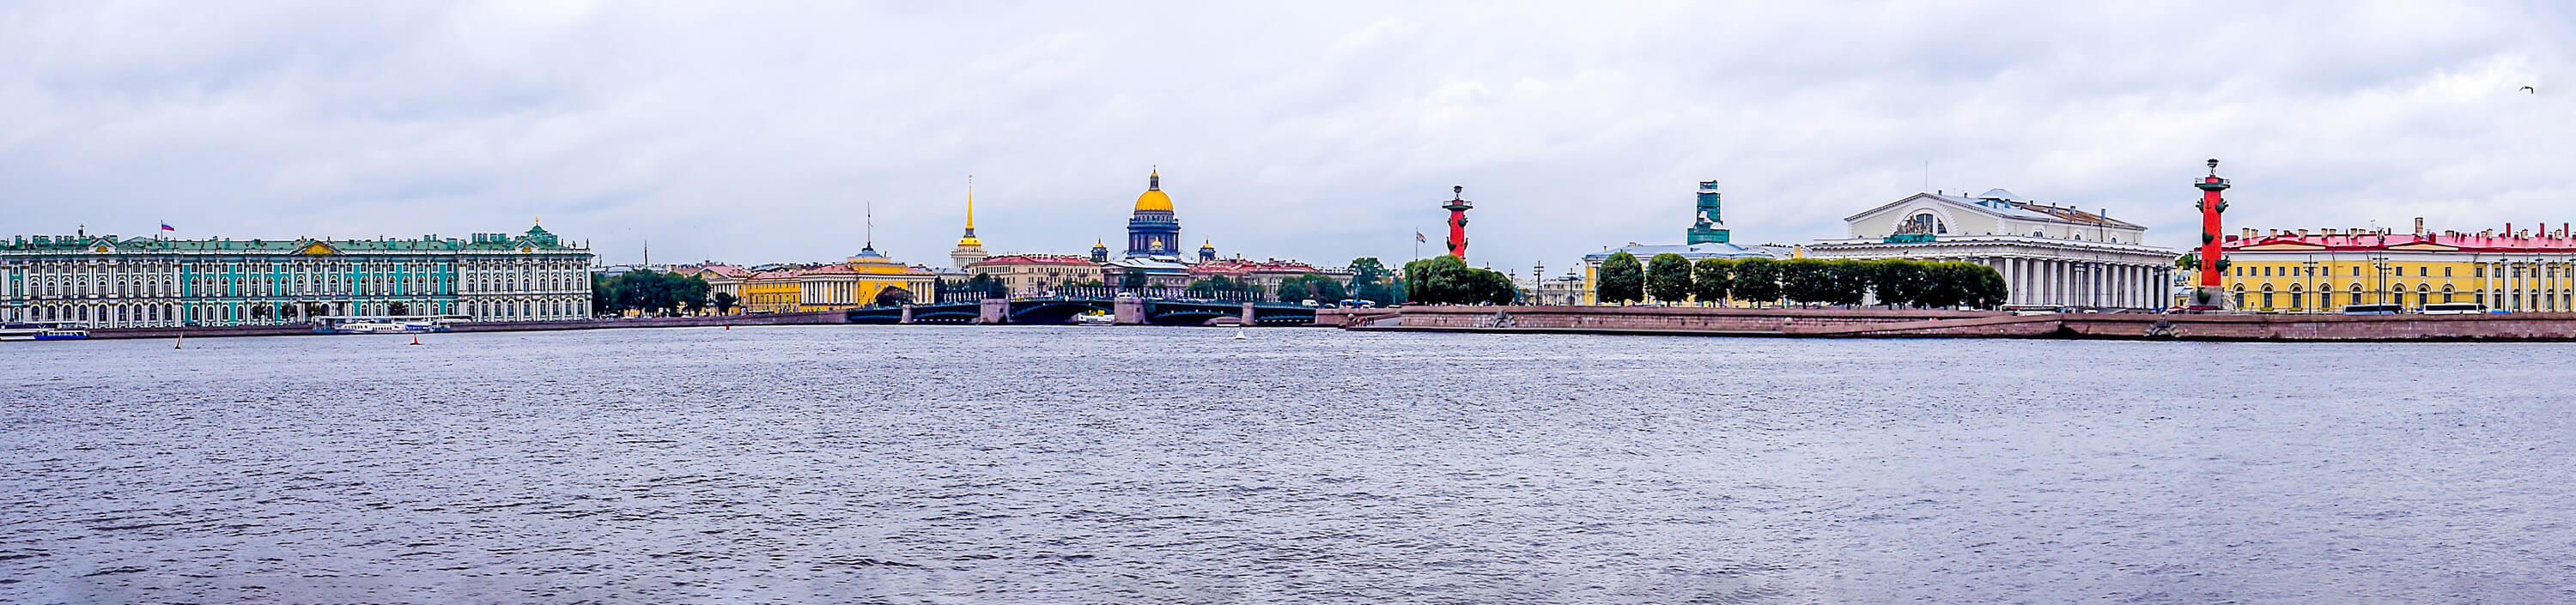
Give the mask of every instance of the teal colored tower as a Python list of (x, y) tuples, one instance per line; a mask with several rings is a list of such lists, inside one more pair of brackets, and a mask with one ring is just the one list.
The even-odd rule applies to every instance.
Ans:
[(1717, 181), (1699, 181), (1696, 200), (1696, 217), (1693, 225), (1687, 233), (1686, 243), (1692, 245), (1708, 243), (1730, 243), (1730, 231), (1726, 228), (1721, 216), (1721, 197)]

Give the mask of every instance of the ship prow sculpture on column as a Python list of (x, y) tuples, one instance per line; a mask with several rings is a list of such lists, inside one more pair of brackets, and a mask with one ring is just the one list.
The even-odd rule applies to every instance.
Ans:
[(2222, 256), (2221, 215), (2227, 207), (2221, 192), (2231, 187), (2229, 181), (2215, 174), (2219, 160), (2214, 158), (2207, 161), (2211, 173), (2194, 185), (2204, 193), (2198, 207), (2202, 214), (2203, 238), (2198, 254), (2196, 271), (2197, 281), (2190, 305), (2194, 308), (2233, 309), (2234, 303), (2221, 287), (2222, 272), (2228, 268)]

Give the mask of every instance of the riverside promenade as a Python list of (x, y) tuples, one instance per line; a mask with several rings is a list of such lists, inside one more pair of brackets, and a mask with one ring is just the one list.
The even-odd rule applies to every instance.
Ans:
[(2472, 315), (2379, 315), (2121, 312), (2020, 315), (1997, 311), (1848, 309), (1561, 306), (1418, 306), (1389, 309), (1336, 309), (1319, 312), (1316, 323), (1358, 331), (1627, 334), (1782, 337), (1901, 338), (1905, 337), (2126, 339), (2135, 340), (2276, 341), (2576, 341), (2576, 313), (2523, 313)]

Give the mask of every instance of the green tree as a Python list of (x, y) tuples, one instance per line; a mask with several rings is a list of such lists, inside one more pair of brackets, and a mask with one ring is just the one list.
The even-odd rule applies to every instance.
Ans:
[(1307, 284), (1308, 275), (1298, 275), (1285, 278), (1279, 283), (1276, 295), (1279, 302), (1295, 303), (1306, 299), (1310, 294), (1310, 289)]
[(1829, 305), (1855, 306), (1861, 304), (1868, 296), (1875, 270), (1868, 262), (1856, 260), (1828, 260), (1826, 272), (1831, 283)]
[(719, 314), (730, 314), (739, 301), (735, 295), (729, 292), (717, 292), (712, 296), (712, 301)]
[(1922, 306), (1934, 308), (1950, 308), (1966, 304), (1971, 293), (1967, 286), (1975, 279), (1969, 267), (1976, 267), (1965, 263), (1947, 262), (1937, 262), (1926, 265), (1927, 280), (1919, 301)]
[(703, 278), (692, 275), (682, 275), (675, 273), (667, 273), (663, 276), (672, 282), (671, 289), (674, 293), (677, 306), (692, 314), (702, 313), (708, 304), (708, 293), (711, 287)]
[(1688, 297), (1692, 289), (1690, 261), (1678, 254), (1672, 253), (1661, 253), (1650, 258), (1645, 269), (1645, 289), (1653, 299), (1668, 304), (1678, 304)]
[(1777, 261), (1766, 258), (1749, 258), (1738, 261), (1735, 266), (1731, 287), (1735, 298), (1753, 303), (1757, 307), (1779, 301), (1783, 296)]
[(1694, 262), (1691, 283), (1691, 296), (1704, 305), (1724, 306), (1731, 291), (1733, 261), (1720, 258), (1705, 258)]
[(620, 304), (623, 295), (617, 290), (616, 280), (603, 274), (592, 274), (592, 311), (595, 316), (613, 315), (624, 309)]
[(1149, 287), (1148, 277), (1142, 271), (1132, 270), (1121, 271), (1119, 279), (1119, 288), (1125, 290), (1141, 290)]
[(1518, 292), (1507, 276), (1495, 271), (1470, 268), (1454, 256), (1443, 255), (1407, 263), (1403, 269), (1406, 298), (1411, 301), (1433, 304), (1507, 304), (1517, 299)]
[(1497, 271), (1478, 269), (1472, 270), (1481, 283), (1473, 294), (1473, 301), (1495, 305), (1508, 305), (1518, 302), (1520, 293), (1507, 275)]
[(1979, 308), (1991, 309), (1999, 307), (2007, 301), (2009, 292), (2008, 283), (1994, 268), (1981, 265), (1976, 273), (1978, 279), (1971, 304)]
[[(410, 309), (408, 303), (397, 301), (388, 304), (387, 311), (388, 315), (399, 316), (410, 315)], [(253, 315), (260, 315), (258, 312)]]
[(1831, 296), (1831, 285), (1824, 261), (1808, 258), (1794, 258), (1778, 262), (1777, 274), (1782, 296), (1793, 303), (1810, 304), (1826, 302)]
[(1361, 257), (1353, 260), (1349, 265), (1353, 275), (1348, 289), (1350, 297), (1382, 304), (1392, 304), (1400, 302), (1399, 290), (1390, 284), (1391, 272), (1375, 257)]
[(1596, 271), (1596, 298), (1598, 302), (1608, 304), (1623, 304), (1635, 302), (1644, 297), (1644, 282), (1643, 269), (1635, 256), (1622, 250), (1608, 257)]
[(968, 279), (961, 291), (971, 293), (978, 293), (980, 299), (1000, 299), (1009, 297), (1008, 287), (997, 279), (988, 274), (977, 274)]
[(1903, 306), (1910, 307), (1916, 304), (1924, 276), (1919, 262), (1903, 259), (1876, 259), (1866, 262), (1871, 274), (1872, 293), (1879, 303), (1893, 308)]
[(1335, 303), (1348, 297), (1347, 292), (1340, 281), (1328, 276), (1317, 274), (1305, 274), (1284, 279), (1279, 285), (1277, 299), (1281, 302), (1298, 302), (1313, 300), (1322, 303)]

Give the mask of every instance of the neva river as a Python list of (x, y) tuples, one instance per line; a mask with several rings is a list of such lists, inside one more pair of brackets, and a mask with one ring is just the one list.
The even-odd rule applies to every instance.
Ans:
[(414, 348), (403, 335), (257, 338), (0, 344), (0, 602), (725, 603), (2576, 603), (2576, 393), (2568, 385), (2576, 344), (2274, 344), (1393, 334), (1221, 329), (834, 326), (433, 335)]

